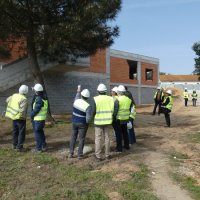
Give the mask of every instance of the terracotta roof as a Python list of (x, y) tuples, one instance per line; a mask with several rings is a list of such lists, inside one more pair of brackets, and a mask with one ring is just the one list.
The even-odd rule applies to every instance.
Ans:
[(163, 82), (194, 82), (199, 81), (198, 78), (198, 76), (196, 75), (160, 75), (160, 81)]

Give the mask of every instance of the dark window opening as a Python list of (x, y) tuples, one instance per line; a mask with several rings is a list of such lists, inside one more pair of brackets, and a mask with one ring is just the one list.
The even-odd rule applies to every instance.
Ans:
[(137, 63), (139, 62), (131, 60), (127, 60), (129, 67), (129, 79), (136, 80), (137, 80)]
[(146, 69), (145, 72), (146, 76), (146, 80), (153, 80), (153, 69)]

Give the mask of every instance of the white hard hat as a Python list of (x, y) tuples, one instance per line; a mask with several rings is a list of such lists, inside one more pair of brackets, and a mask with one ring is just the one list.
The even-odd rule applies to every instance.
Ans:
[(126, 90), (124, 86), (123, 85), (119, 85), (117, 89), (118, 92), (126, 92)]
[(38, 83), (37, 85), (36, 83), (33, 89), (37, 92), (42, 92), (43, 90), (43, 86), (42, 85)]
[(117, 93), (117, 87), (116, 86), (111, 90), (116, 93)]
[(102, 92), (103, 92), (107, 91), (107, 87), (103, 84), (102, 83), (98, 85), (97, 90), (97, 91)]
[(184, 89), (187, 90), (187, 88)]
[(81, 95), (84, 97), (89, 98), (90, 97), (90, 93), (88, 89), (84, 89), (83, 91), (82, 89)]
[(28, 92), (28, 86), (24, 85), (21, 85), (19, 89), (19, 93), (22, 94), (27, 94)]
[(159, 86), (156, 88), (159, 90), (162, 88)]
[(171, 90), (167, 90), (166, 93), (172, 95), (172, 91)]

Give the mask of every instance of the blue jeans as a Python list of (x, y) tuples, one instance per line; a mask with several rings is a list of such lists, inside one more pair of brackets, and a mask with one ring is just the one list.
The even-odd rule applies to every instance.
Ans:
[(72, 132), (70, 144), (70, 154), (73, 155), (74, 153), (75, 144), (77, 139), (78, 134), (79, 136), (79, 142), (78, 155), (79, 157), (83, 156), (83, 150), (85, 142), (85, 138), (88, 127), (88, 125), (87, 124), (77, 123), (73, 123), (72, 126)]
[(35, 119), (32, 123), (34, 131), (35, 138), (36, 142), (36, 150), (40, 151), (44, 148), (46, 147), (46, 138), (44, 132), (45, 121), (44, 120), (42, 121), (35, 121)]
[(22, 149), (23, 147), (23, 146), (25, 139), (26, 124), (26, 120), (13, 120), (13, 147), (17, 149)]
[(133, 128), (129, 129), (128, 130), (129, 144), (133, 144), (136, 143), (136, 139), (134, 127), (133, 119), (131, 117), (130, 119), (132, 126), (132, 127)]

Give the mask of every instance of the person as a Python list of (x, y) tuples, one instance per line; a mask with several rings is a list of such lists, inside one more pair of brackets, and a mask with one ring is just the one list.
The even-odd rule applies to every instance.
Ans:
[(8, 97), (6, 101), (7, 103), (7, 107), (6, 111), (5, 116), (9, 118), (13, 121), (13, 132), (12, 130), (13, 136), (12, 142), (13, 144), (13, 149), (15, 149), (20, 152), (24, 150), (24, 146), (26, 131), (26, 121), (28, 104), (28, 100), (26, 94), (27, 96), (28, 90), (28, 86), (24, 85), (21, 85), (19, 89), (19, 93), (13, 94), (12, 96)]
[(41, 84), (37, 83), (34, 87), (33, 89), (35, 93), (35, 94), (32, 101), (32, 105), (31, 118), (34, 132), (36, 143), (36, 148), (31, 151), (35, 153), (40, 153), (44, 151), (46, 151), (46, 138), (44, 133), (45, 121), (47, 116), (48, 108), (48, 101), (46, 96), (44, 92), (43, 86)]
[(80, 86), (78, 86), (77, 92), (74, 103), (73, 104), (72, 123), (72, 131), (70, 143), (70, 151), (69, 158), (73, 158), (74, 156), (74, 149), (78, 134), (79, 136), (79, 142), (78, 155), (78, 159), (82, 159), (83, 157), (83, 150), (85, 142), (86, 133), (88, 128), (88, 125), (91, 119), (91, 107), (89, 103), (87, 101), (90, 96), (90, 93), (88, 89), (84, 89), (80, 94)]
[(128, 97), (130, 100), (131, 98), (132, 103), (135, 105), (136, 105), (135, 101), (131, 92), (129, 91), (127, 86), (124, 86), (126, 91), (125, 90), (124, 95)]
[(117, 125), (118, 129), (116, 133), (117, 142), (116, 149), (117, 152), (122, 152), (122, 137), (124, 141), (124, 148), (126, 149), (130, 149), (129, 145), (129, 141), (127, 129), (127, 124), (129, 120), (130, 112), (131, 109), (133, 104), (132, 100), (126, 96), (125, 95), (126, 90), (124, 86), (123, 85), (119, 85), (117, 91), (118, 89), (118, 96), (119, 106), (117, 114)]
[(193, 106), (196, 107), (196, 103), (198, 95), (197, 96), (196, 90), (193, 90), (193, 92), (191, 96), (192, 96), (192, 98)]
[(186, 87), (184, 93), (183, 91), (183, 95), (185, 102), (185, 107), (187, 107), (187, 106), (189, 95), (187, 88)]
[(172, 91), (171, 90), (167, 90), (165, 93), (164, 100), (161, 106), (161, 113), (164, 113), (165, 117), (166, 123), (167, 126), (165, 127), (169, 127), (171, 126), (170, 113), (172, 109), (173, 103), (172, 95)]
[(158, 107), (158, 115), (160, 115), (160, 110), (161, 104), (163, 100), (163, 98), (164, 96), (160, 86), (156, 88), (158, 89), (157, 90), (154, 95), (154, 107), (152, 115), (155, 115), (157, 107)]
[(98, 85), (97, 90), (99, 95), (94, 97), (93, 100), (93, 107), (92, 116), (94, 116), (95, 134), (95, 157), (97, 161), (101, 161), (102, 160), (101, 151), (101, 141), (102, 137), (104, 137), (105, 149), (105, 157), (106, 159), (110, 159), (110, 146), (109, 129), (112, 124), (113, 121), (113, 117), (115, 117), (117, 112), (115, 111), (116, 109), (114, 105), (114, 102), (112, 97), (107, 95), (107, 87), (102, 83)]

